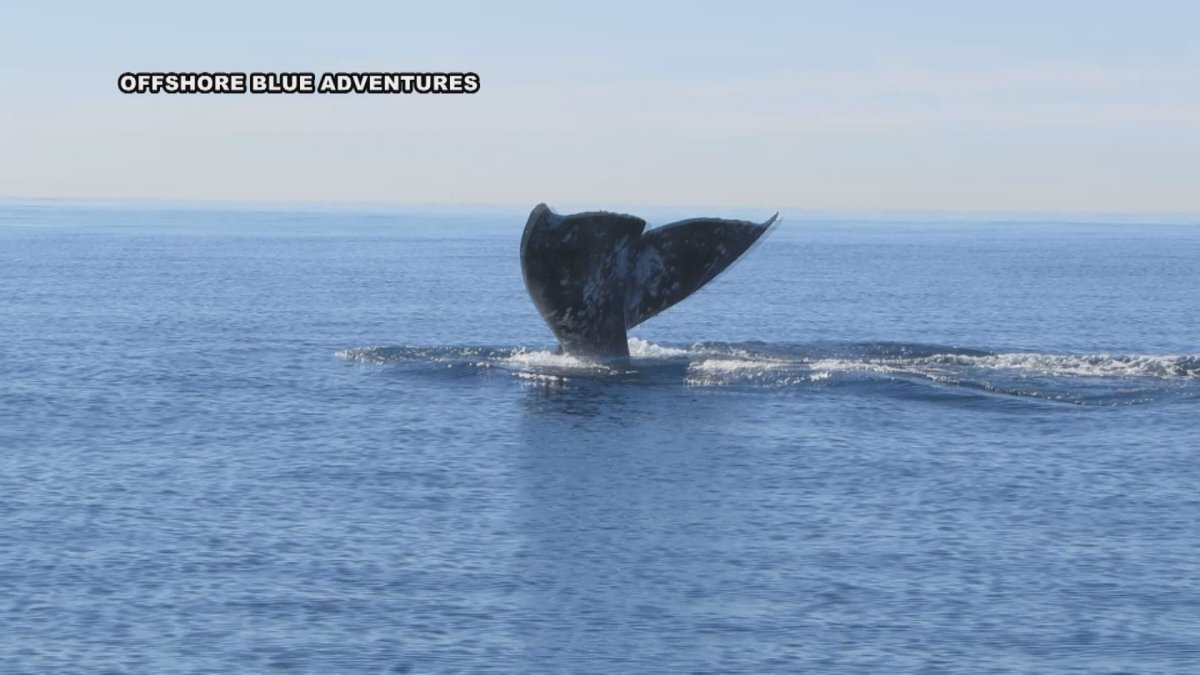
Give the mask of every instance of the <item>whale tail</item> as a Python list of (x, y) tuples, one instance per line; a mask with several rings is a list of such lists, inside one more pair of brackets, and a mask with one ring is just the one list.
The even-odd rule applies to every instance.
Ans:
[(635, 216), (605, 212), (591, 212), (562, 216), (554, 213), (546, 204), (538, 204), (529, 216), (521, 242), (521, 262), (525, 285), (535, 306), (567, 353), (609, 359), (628, 358), (627, 330), (658, 314), (695, 292), (731, 265), (771, 228), (779, 214), (761, 224), (735, 220), (696, 218), (645, 231), (646, 222)]

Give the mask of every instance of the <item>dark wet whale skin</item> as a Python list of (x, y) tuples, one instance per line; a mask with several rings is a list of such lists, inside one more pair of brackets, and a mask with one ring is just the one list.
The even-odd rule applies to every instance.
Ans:
[(683, 300), (725, 270), (768, 231), (778, 216), (763, 223), (707, 218), (689, 219), (646, 231), (646, 221), (632, 215), (603, 212), (557, 215), (544, 203), (532, 209), (520, 244), (523, 278), (532, 301), (566, 353), (605, 360), (628, 358), (627, 330)]

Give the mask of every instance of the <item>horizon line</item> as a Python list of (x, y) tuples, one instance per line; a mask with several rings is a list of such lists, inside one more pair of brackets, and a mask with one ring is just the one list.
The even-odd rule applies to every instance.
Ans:
[[(0, 195), (0, 206), (20, 204), (54, 204), (82, 206), (219, 209), (226, 208), (270, 210), (367, 211), (399, 211), (404, 209), (451, 212), (456, 209), (477, 213), (482, 211), (505, 212), (523, 212), (533, 207), (522, 203), (512, 202), (426, 202), (404, 201), (295, 199), (285, 200), (216, 198), (128, 197), (60, 197)], [(1195, 219), (1200, 225), (1200, 211), (1100, 210), (1072, 209), (1033, 209), (920, 207), (790, 206), (766, 206), (715, 204), (650, 204), (626, 202), (615, 202), (605, 206), (604, 210), (645, 210), (659, 212), (690, 210), (724, 211), (758, 209), (777, 211), (785, 217), (790, 214), (879, 216), (896, 215), (954, 216), (959, 215), (1024, 218), (1047, 217), (1166, 218), (1175, 219)], [(569, 200), (560, 202), (570, 210), (587, 207), (588, 202)]]

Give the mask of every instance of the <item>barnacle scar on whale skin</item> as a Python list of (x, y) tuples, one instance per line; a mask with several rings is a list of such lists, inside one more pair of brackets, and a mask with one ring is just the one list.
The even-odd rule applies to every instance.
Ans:
[(606, 212), (589, 212), (562, 216), (543, 203), (532, 210), (522, 237), (520, 252), (523, 279), (534, 305), (568, 354), (603, 360), (626, 360), (629, 356), (626, 331), (683, 300), (717, 276), (742, 255), (777, 223), (778, 213), (764, 223), (710, 218), (689, 219), (646, 231), (646, 221), (631, 215)]

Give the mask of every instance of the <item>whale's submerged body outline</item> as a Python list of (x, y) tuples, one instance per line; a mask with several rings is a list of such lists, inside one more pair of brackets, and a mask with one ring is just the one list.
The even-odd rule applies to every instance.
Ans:
[(520, 247), (521, 266), (526, 288), (536, 308), (568, 354), (603, 360), (621, 360), (629, 357), (626, 331), (683, 300), (724, 271), (766, 234), (777, 221), (778, 213), (764, 223), (711, 218), (688, 219), (646, 231), (646, 221), (633, 215), (606, 212), (590, 212), (561, 216), (544, 203), (533, 208), (526, 225)]

